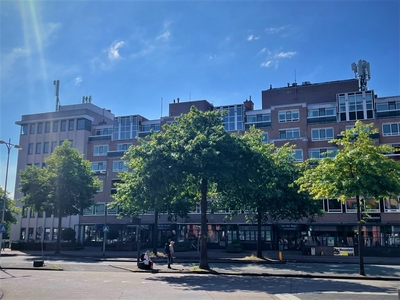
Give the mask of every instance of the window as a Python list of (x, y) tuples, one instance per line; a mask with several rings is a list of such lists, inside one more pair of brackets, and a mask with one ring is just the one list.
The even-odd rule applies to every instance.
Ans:
[(46, 122), (45, 125), (45, 133), (49, 133), (50, 131), (50, 127), (51, 123), (50, 122)]
[(23, 205), (22, 212), (22, 218), (27, 218), (28, 212), (28, 207), (24, 206)]
[(128, 168), (125, 164), (125, 161), (114, 161), (113, 164), (113, 172), (123, 172), (128, 170)]
[(308, 117), (310, 118), (319, 117), (332, 116), (336, 116), (336, 108), (334, 107), (329, 107), (325, 108), (310, 108), (308, 111)]
[(300, 138), (300, 132), (299, 128), (295, 128), (297, 129), (293, 129), (279, 130), (279, 139), (293, 139)]
[(105, 215), (105, 204), (103, 203), (96, 203), (94, 206), (95, 215)]
[(36, 154), (40, 154), (41, 153), (41, 149), (42, 145), (41, 143), (37, 143), (36, 146)]
[(83, 215), (86, 216), (90, 215), (94, 215), (94, 205), (91, 205), (91, 206), (83, 210)]
[(35, 132), (35, 124), (31, 124), (30, 127), (30, 134), (34, 134)]
[(328, 199), (328, 213), (341, 213), (342, 211), (342, 202), (337, 200), (338, 199)]
[(58, 228), (53, 228), (52, 236), (52, 240), (57, 240)]
[(312, 141), (323, 141), (330, 140), (334, 138), (334, 132), (333, 128), (323, 128), (319, 129), (312, 129), (311, 134), (312, 132)]
[(396, 136), (400, 135), (400, 129), (399, 131), (400, 125), (400, 123), (387, 123), (382, 125), (383, 131), (383, 136)]
[(311, 158), (320, 159), (328, 157), (332, 158), (336, 156), (337, 152), (337, 148), (320, 148), (316, 149), (310, 149), (309, 152), (310, 155), (308, 156)]
[(21, 228), (20, 235), (20, 240), (25, 240), (26, 238), (26, 228)]
[(20, 134), (23, 135), (27, 135), (28, 133), (28, 125), (21, 125), (21, 129)]
[(44, 234), (44, 240), (49, 241), (50, 239), (50, 229), (48, 226), (46, 229), (45, 227)]
[(43, 132), (43, 123), (38, 123), (37, 129), (37, 133), (40, 134), (44, 133)]
[(77, 122), (77, 130), (84, 130), (91, 131), (91, 121), (86, 119), (81, 118), (83, 119), (78, 119)]
[(44, 152), (45, 154), (49, 153), (49, 142), (44, 142), (43, 150), (43, 154)]
[(297, 109), (295, 110), (279, 111), (279, 121), (280, 123), (285, 122), (292, 122), (299, 121), (299, 110)]
[(108, 151), (108, 145), (96, 145), (98, 146), (94, 146), (94, 151), (93, 155), (96, 156), (106, 156)]
[(263, 138), (262, 140), (264, 143), (268, 143), (268, 133), (267, 132), (263, 132), (262, 134)]
[(360, 91), (360, 92), (340, 94), (338, 97), (338, 104), (340, 116), (340, 121), (345, 121), (358, 120), (369, 119), (373, 118), (373, 100), (374, 96), (372, 91)]
[(62, 120), (61, 122), (61, 126), (60, 131), (66, 131), (66, 125), (67, 121), (66, 120)]
[(388, 199), (384, 199), (384, 202), (385, 212), (400, 212), (400, 197), (397, 197), (397, 199), (395, 198)]
[(75, 130), (74, 129), (74, 120), (69, 120), (68, 130), (71, 131)]
[(58, 128), (59, 122), (58, 121), (54, 121), (53, 124), (53, 132), (58, 132)]
[(54, 150), (57, 146), (57, 142), (55, 141), (53, 141), (51, 145), (51, 152), (55, 151)]
[(29, 143), (28, 148), (28, 154), (32, 155), (33, 153), (34, 144), (33, 143)]
[(32, 227), (33, 228), (28, 228), (28, 238), (29, 240), (33, 240), (34, 238), (34, 228)]
[(295, 161), (298, 162), (302, 162), (303, 160), (303, 150), (301, 149), (294, 149), (293, 152)]
[(111, 135), (112, 133), (112, 127), (108, 128), (104, 128), (96, 129), (96, 136), (101, 135)]
[(111, 208), (111, 207), (107, 205), (107, 215), (117, 215), (118, 213), (118, 207), (115, 207)]
[(118, 144), (117, 146), (117, 150), (120, 151), (127, 151), (130, 146), (133, 144), (129, 143), (124, 143), (122, 144)]
[(102, 162), (92, 162), (91, 167), (92, 171), (106, 171), (106, 162), (104, 161), (100, 161)]
[(115, 194), (117, 189), (116, 184), (121, 182), (121, 180), (119, 179), (112, 179), (112, 181), (111, 194)]
[(104, 182), (103, 180), (99, 180), (100, 184), (100, 186), (98, 190), (97, 191), (98, 193), (103, 192), (103, 188)]

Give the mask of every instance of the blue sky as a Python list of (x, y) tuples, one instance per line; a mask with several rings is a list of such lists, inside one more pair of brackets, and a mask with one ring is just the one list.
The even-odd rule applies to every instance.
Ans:
[[(92, 95), (94, 104), (111, 110), (117, 115), (140, 114), (152, 120), (168, 114), (168, 104), (178, 97), (183, 101), (205, 99), (216, 105), (241, 103), (251, 96), (257, 110), (261, 108), (261, 91), (272, 87), (282, 87), (296, 78), (297, 82), (309, 81), (313, 83), (354, 78), (350, 65), (361, 59), (369, 60), (371, 67), (371, 79), (367, 86), (381, 96), (400, 95), (399, 1), (166, 1), (14, 1), (1, 0), (0, 7), (0, 139), (19, 143), (19, 128), (15, 123), (24, 114), (55, 111), (54, 79), (60, 80), (60, 105), (80, 103), (83, 96)], [(17, 149), (11, 153), (8, 190), (13, 191), (16, 173)], [(7, 147), (0, 145), (0, 185), (4, 186)]]

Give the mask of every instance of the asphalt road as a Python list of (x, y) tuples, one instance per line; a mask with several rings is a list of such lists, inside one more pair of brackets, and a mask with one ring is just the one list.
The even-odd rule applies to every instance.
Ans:
[(397, 290), (398, 282), (389, 281), (343, 280), (270, 277), (249, 277), (241, 276), (185, 274), (171, 273), (167, 274), (135, 273), (124, 271), (98, 272), (86, 271), (1, 270), (0, 275), (0, 282), (4, 300), (33, 299), (98, 299), (191, 299), (198, 300), (241, 299), (308, 300), (324, 299), (333, 300), (360, 300), (397, 299)]

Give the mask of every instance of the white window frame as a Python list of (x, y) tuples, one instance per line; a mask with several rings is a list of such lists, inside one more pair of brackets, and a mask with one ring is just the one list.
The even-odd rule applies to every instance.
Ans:
[[(312, 141), (328, 141), (333, 139), (334, 137), (334, 128), (332, 127), (329, 127), (325, 128), (315, 128), (311, 130), (311, 137)], [(332, 136), (328, 137), (327, 131), (330, 130), (332, 131)], [(321, 139), (320, 133), (321, 131), (325, 131), (324, 132), (325, 137), (322, 137)], [(318, 133), (318, 137), (316, 138), (314, 138), (314, 132), (316, 132)]]
[[(117, 144), (117, 151), (127, 151), (132, 144), (133, 143), (121, 143)], [(127, 149), (124, 149), (125, 148)]]
[[(299, 139), (300, 137), (300, 129), (298, 128), (286, 128), (288, 129), (283, 129), (279, 130), (279, 139), (282, 140), (290, 140)], [(285, 131), (285, 138), (281, 138), (281, 132)], [(287, 136), (289, 131), (290, 132), (291, 132), (293, 137), (289, 138)], [(298, 133), (298, 137), (294, 137), (294, 133)]]
[[(342, 202), (337, 200), (338, 199), (327, 199), (327, 213), (342, 213), (343, 211)], [(339, 203), (340, 203), (340, 210), (336, 208), (332, 208), (332, 211), (330, 208), (330, 201), (335, 201)]]
[[(300, 120), (299, 109), (292, 109), (294, 110), (289, 110), (279, 111), (278, 114), (278, 122), (280, 123), (293, 122), (297, 122)], [(292, 116), (295, 113), (297, 113), (297, 118)], [(288, 115), (288, 114), (290, 114), (289, 118)], [(281, 117), (281, 116), (283, 116), (282, 120)]]
[[(394, 122), (390, 123), (383, 123), (382, 126), (382, 132), (383, 136), (399, 136), (400, 134), (400, 122)], [(392, 129), (392, 125), (395, 124), (396, 124), (398, 129), (397, 133), (395, 134), (393, 134)], [(390, 133), (385, 133), (384, 128), (385, 125), (389, 125), (390, 131)]]
[[(384, 211), (387, 213), (400, 213), (400, 196), (398, 196), (397, 199), (397, 209), (395, 208), (387, 208), (387, 201), (389, 200), (385, 199), (384, 200)], [(396, 200), (395, 198), (394, 200)]]
[(109, 147), (108, 145), (95, 145), (93, 151), (93, 156), (106, 156), (108, 151)]
[[(115, 160), (117, 161), (113, 161), (113, 167), (112, 171), (115, 172), (123, 172), (128, 171), (128, 166), (125, 165), (126, 161), (122, 160)], [(121, 168), (121, 164), (122, 162), (122, 166)]]
[[(326, 157), (329, 157), (333, 158), (330, 156), (325, 156), (321, 157), (321, 153), (325, 153), (325, 152), (332, 151), (336, 150), (337, 152), (337, 148), (313, 148), (309, 149), (309, 158), (320, 159), (322, 159)], [(312, 157), (311, 152), (313, 152), (314, 151), (319, 151), (319, 157)], [(321, 152), (321, 150), (325, 150), (323, 151)]]
[[(95, 162), (91, 162), (91, 170), (94, 172), (106, 171), (107, 167), (107, 162), (105, 161), (97, 161)], [(97, 168), (95, 169), (93, 169), (94, 164), (95, 165), (97, 165)], [(102, 169), (99, 169), (99, 165), (102, 165), (103, 166)]]

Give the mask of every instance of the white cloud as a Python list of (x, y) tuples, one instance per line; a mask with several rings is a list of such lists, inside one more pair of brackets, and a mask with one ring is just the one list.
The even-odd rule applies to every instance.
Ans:
[(79, 76), (75, 78), (75, 84), (76, 86), (80, 86), (81, 82), (83, 81), (82, 76)]
[(257, 40), (260, 38), (258, 36), (250, 35), (247, 37), (248, 42), (249, 41)]
[(108, 57), (111, 61), (112, 60), (120, 59), (121, 57), (119, 53), (119, 49), (124, 45), (124, 42), (122, 41), (114, 41), (108, 49)]
[(277, 69), (279, 65), (279, 63), (282, 59), (286, 59), (291, 58), (297, 54), (298, 53), (293, 51), (283, 52), (277, 52), (273, 53), (266, 48), (263, 48), (258, 54), (267, 52), (267, 56), (265, 61), (261, 63), (261, 67), (267, 67), (265, 68), (274, 67)]
[(280, 27), (270, 27), (265, 29), (267, 33), (269, 33), (273, 34), (278, 33), (286, 29), (289, 26), (282, 26)]
[(296, 56), (296, 52), (281, 52), (275, 55), (276, 58), (290, 58), (294, 56), (295, 54)]
[(170, 31), (168, 29), (166, 32), (158, 36), (157, 36), (156, 40), (163, 40), (167, 41), (168, 40), (170, 35)]

